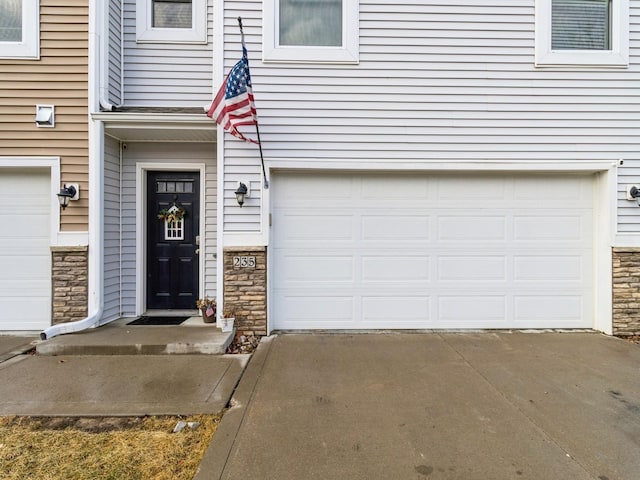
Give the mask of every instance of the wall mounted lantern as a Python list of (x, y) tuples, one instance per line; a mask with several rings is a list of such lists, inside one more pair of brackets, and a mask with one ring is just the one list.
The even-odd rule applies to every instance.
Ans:
[(57, 194), (60, 206), (64, 211), (68, 205), (70, 200), (74, 200), (74, 201), (79, 199), (79, 184), (65, 184), (58, 194)]
[(627, 200), (633, 200), (635, 199), (638, 203), (639, 207), (640, 205), (640, 190), (639, 186), (635, 185), (628, 185), (627, 188)]
[(247, 187), (244, 183), (240, 182), (239, 183), (238, 187), (235, 193), (237, 201), (241, 208), (245, 202), (245, 197), (249, 196), (248, 188)]

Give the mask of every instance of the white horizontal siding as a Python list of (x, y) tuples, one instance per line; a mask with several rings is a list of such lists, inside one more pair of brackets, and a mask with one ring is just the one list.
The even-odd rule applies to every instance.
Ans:
[[(360, 61), (358, 65), (262, 64), (262, 1), (225, 2), (224, 23), (224, 66), (227, 71), (239, 58), (240, 47), (236, 16), (243, 18), (265, 159), (294, 159), (306, 163), (325, 160), (438, 160), (461, 161), (488, 160), (551, 160), (560, 161), (634, 159), (640, 147), (637, 131), (640, 126), (640, 67), (640, 1), (631, 0), (630, 34), (631, 64), (628, 69), (540, 69), (534, 67), (534, 0), (387, 1), (361, 0), (360, 5)], [(261, 178), (258, 152), (228, 136), (225, 145), (225, 228), (258, 232), (260, 217), (254, 203), (242, 209), (233, 204), (234, 179), (259, 183)], [(620, 230), (640, 232), (640, 208), (633, 210), (624, 202), (620, 204)]]
[(213, 52), (212, 45), (213, 5), (212, 0), (208, 1), (207, 44), (143, 43), (136, 43), (136, 0), (123, 0), (123, 30), (124, 70), (123, 86), (124, 92), (123, 104), (130, 106), (200, 107), (211, 101), (212, 89), (212, 66)]
[(625, 160), (623, 165), (618, 168), (618, 189), (617, 193), (618, 205), (618, 232), (625, 234), (640, 234), (640, 207), (636, 201), (630, 201), (626, 199), (626, 189), (627, 185), (636, 185), (640, 187), (640, 159), (636, 158), (635, 159)]

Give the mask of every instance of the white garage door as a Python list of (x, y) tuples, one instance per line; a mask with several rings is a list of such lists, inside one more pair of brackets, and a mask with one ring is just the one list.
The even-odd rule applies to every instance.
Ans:
[(32, 169), (8, 169), (0, 169), (0, 226), (0, 296), (0, 330), (40, 330), (50, 325), (51, 309), (50, 211), (51, 203), (54, 199), (50, 198), (50, 178), (48, 170)]
[(594, 177), (588, 176), (494, 174), (414, 175), (310, 174), (284, 173), (274, 176), (272, 191), (272, 329), (570, 328), (593, 327), (593, 233), (592, 214)]

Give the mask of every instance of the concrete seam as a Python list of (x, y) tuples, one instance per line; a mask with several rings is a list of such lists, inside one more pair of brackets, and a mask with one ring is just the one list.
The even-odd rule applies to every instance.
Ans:
[[(215, 435), (222, 434), (222, 429), (230, 430), (229, 439), (222, 445), (216, 442), (215, 436), (204, 456), (194, 480), (207, 478), (207, 480), (214, 478), (222, 479), (226, 470), (232, 452), (236, 444), (239, 431), (245, 423), (247, 412), (270, 353), (273, 339), (268, 337), (263, 337), (258, 347), (247, 362), (240, 380), (233, 391), (229, 404), (233, 405), (223, 413), (222, 420)], [(201, 466), (207, 461), (207, 457), (221, 460), (222, 465), (213, 472)], [(214, 453), (220, 450), (220, 454)]]
[[(208, 403), (211, 399), (211, 398), (215, 393), (218, 387), (222, 382), (225, 377), (228, 373), (230, 369), (233, 362), (231, 361), (230, 361), (225, 369), (223, 374), (221, 375), (208, 396), (207, 397), (204, 403)], [(230, 398), (232, 398), (235, 391), (235, 387), (236, 389), (238, 385), (234, 386), (234, 390)]]
[[(240, 419), (239, 426), (234, 435), (228, 454), (225, 459), (225, 463), (222, 469), (221, 479), (224, 474), (228, 463), (229, 457), (236, 443), (239, 431), (245, 423), (249, 406), (255, 393), (255, 389), (261, 377), (271, 351), (272, 341), (269, 341), (268, 348), (265, 354), (264, 359), (255, 377), (255, 379), (251, 384), (251, 390), (243, 406), (243, 412)], [(231, 397), (232, 403), (236, 398), (236, 394), (239, 389), (241, 381), (239, 383)], [(246, 367), (249, 368), (251, 363), (251, 359)]]

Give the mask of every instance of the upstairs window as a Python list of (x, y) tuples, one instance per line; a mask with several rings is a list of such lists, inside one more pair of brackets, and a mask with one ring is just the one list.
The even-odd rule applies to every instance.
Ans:
[(39, 2), (36, 0), (0, 0), (0, 58), (27, 59), (39, 59)]
[(551, 23), (552, 27), (552, 50), (610, 50), (611, 16), (611, 0), (552, 0)]
[(207, 43), (207, 9), (206, 0), (136, 0), (136, 40), (140, 42), (161, 43)]
[(343, 34), (342, 27), (342, 0), (279, 0), (278, 22), (279, 26), (279, 46), (342, 47), (342, 38)]
[(623, 67), (628, 65), (629, 23), (628, 0), (536, 0), (536, 66), (598, 66)]
[(153, 7), (152, 14), (152, 28), (171, 28), (190, 29), (192, 25), (192, 18), (193, 6), (191, 0), (152, 0)]
[(358, 63), (359, 51), (359, 0), (263, 0), (264, 25), (263, 52), (265, 61), (324, 63)]

